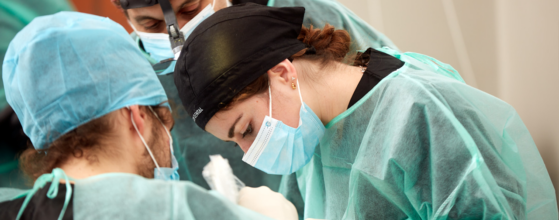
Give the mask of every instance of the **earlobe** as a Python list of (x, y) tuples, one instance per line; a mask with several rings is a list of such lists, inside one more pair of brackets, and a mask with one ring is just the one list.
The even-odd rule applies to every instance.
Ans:
[(291, 62), (287, 59), (284, 60), (272, 68), (268, 71), (268, 75), (271, 81), (279, 79), (282, 83), (283, 84), (289, 84), (291, 87), (292, 79), (293, 77), (294, 79), (297, 75), (295, 68)]

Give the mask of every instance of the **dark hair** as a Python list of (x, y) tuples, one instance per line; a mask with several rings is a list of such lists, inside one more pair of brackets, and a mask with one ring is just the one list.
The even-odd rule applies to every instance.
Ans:
[(122, 5), (120, 0), (110, 0), (117, 8), (118, 9), (124, 13), (127, 19), (129, 16), (127, 12), (127, 10), (122, 8)]
[[(349, 33), (344, 30), (336, 30), (332, 25), (326, 24), (323, 29), (315, 28), (311, 25), (309, 29), (303, 26), (297, 39), (308, 45), (313, 47), (316, 53), (306, 53), (310, 48), (304, 49), (289, 57), (289, 60), (303, 59), (323, 62), (322, 68), (326, 67), (329, 63), (336, 62), (345, 62), (345, 59), (350, 49), (351, 39)], [(228, 109), (237, 102), (245, 100), (257, 94), (265, 92), (268, 88), (268, 74), (264, 74), (258, 78), (238, 93), (227, 106), (221, 109)]]
[[(99, 162), (95, 153), (84, 154), (84, 151), (93, 152), (106, 152), (112, 150), (103, 146), (103, 140), (111, 136), (115, 127), (113, 114), (110, 113), (99, 118), (95, 119), (80, 126), (63, 135), (50, 144), (49, 147), (43, 150), (36, 150), (30, 143), (26, 150), (20, 156), (20, 169), (34, 181), (43, 174), (52, 172), (53, 169), (62, 165), (72, 156), (77, 158), (84, 157), (91, 163)], [(165, 107), (152, 107), (164, 124), (172, 119), (171, 115), (168, 111), (164, 111)], [(148, 115), (152, 121), (157, 119), (153, 113), (149, 110), (147, 106), (140, 106), (140, 110)]]

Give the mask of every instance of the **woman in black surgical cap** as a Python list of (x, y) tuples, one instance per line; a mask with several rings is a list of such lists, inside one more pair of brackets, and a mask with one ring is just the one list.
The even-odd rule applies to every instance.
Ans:
[(351, 59), (349, 53), (350, 38), (347, 32), (327, 25), (322, 29), (302, 27), (304, 8), (275, 8), (246, 4), (220, 10), (199, 25), (187, 40), (175, 68), (175, 82), (184, 106), (197, 125), (224, 141), (235, 141), (245, 153), (243, 161), (269, 174), (295, 174), (285, 178), (295, 178), (304, 202), (304, 218), (335, 219), (435, 219), (458, 218), (483, 219), (557, 219), (557, 208), (554, 190), (544, 164), (528, 131), (512, 107), (503, 101), (465, 84), (459, 73), (450, 66), (430, 57), (415, 53), (400, 53), (389, 48), (368, 49)]

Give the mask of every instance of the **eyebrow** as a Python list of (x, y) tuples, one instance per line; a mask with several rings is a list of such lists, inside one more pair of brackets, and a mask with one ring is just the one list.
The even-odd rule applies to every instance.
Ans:
[(187, 5), (192, 3), (193, 2), (198, 1), (196, 0), (185, 0), (178, 8), (178, 10), (180, 10), (186, 6)]
[[(139, 16), (134, 17), (137, 23), (141, 23), (142, 21), (149, 20), (161, 20), (150, 16), (145, 15), (141, 15)], [(198, 0), (185, 0), (178, 8), (179, 11), (187, 5)]]
[(231, 127), (230, 127), (228, 135), (229, 138), (233, 138), (234, 136), (234, 130), (236, 125), (243, 115), (242, 113), (235, 121)]

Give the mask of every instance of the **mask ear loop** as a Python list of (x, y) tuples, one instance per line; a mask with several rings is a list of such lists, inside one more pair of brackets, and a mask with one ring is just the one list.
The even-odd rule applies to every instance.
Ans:
[(140, 138), (147, 150), (155, 164), (160, 174), (162, 174), (162, 172), (159, 166), (152, 153), (144, 139), (140, 133), (133, 119), (132, 111), (131, 111), (129, 107), (127, 107), (130, 111), (130, 116), (132, 123), (138, 134)]
[(301, 103), (301, 105), (303, 105), (303, 101), (300, 89), (300, 86), (298, 82), (298, 78), (296, 81), (297, 85), (297, 87)]
[[(298, 82), (298, 78), (296, 81), (297, 85), (297, 87), (301, 103), (301, 108), (303, 108), (303, 101), (300, 89), (300, 86)], [(303, 125), (302, 124), (302, 120), (301, 117), (299, 117), (300, 121), (299, 119), (299, 126)]]
[[(273, 118), (272, 115), (272, 103), (271, 88), (269, 84), (269, 114), (271, 118)], [(296, 80), (298, 92), (300, 98), (301, 104), (302, 105), (303, 105), (303, 101), (300, 89), (300, 86), (298, 82), (298, 79)]]
[(164, 128), (164, 129), (168, 136), (170, 141), (170, 149), (172, 154), (174, 153), (173, 149), (172, 145), (173, 147), (173, 141), (172, 137), (170, 133), (163, 122), (161, 120), (158, 116), (156, 112), (153, 110), (151, 106), (148, 106), (148, 107), (150, 110), (155, 116)]
[(271, 88), (269, 84), (269, 112), (270, 118), (274, 118), (272, 116), (272, 103)]

